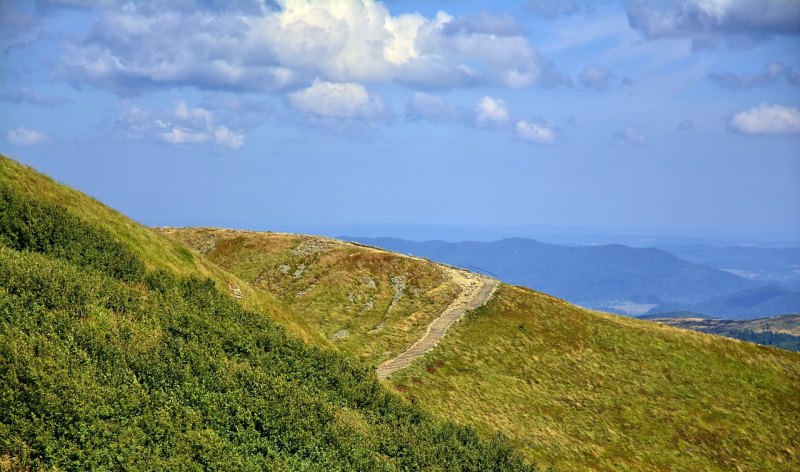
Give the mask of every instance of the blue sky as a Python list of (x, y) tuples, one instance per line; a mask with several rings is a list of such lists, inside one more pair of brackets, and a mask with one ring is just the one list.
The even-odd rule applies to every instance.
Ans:
[(800, 240), (800, 2), (789, 0), (722, 0), (657, 2), (297, 1), (49, 1), (1, 3), (0, 151), (94, 196), (145, 224), (230, 226), (256, 229), (309, 231), (335, 225), (448, 225), (467, 227), (579, 226), (603, 229), (638, 228), (645, 232), (772, 240)]

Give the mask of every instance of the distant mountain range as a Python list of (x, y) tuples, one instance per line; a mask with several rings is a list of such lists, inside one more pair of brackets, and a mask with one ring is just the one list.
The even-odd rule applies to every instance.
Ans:
[(718, 247), (707, 245), (666, 245), (657, 247), (680, 258), (693, 263), (711, 266), (760, 283), (781, 285), (794, 290), (800, 289), (800, 248), (778, 248), (735, 246)]
[[(707, 263), (701, 264), (683, 259), (662, 249), (611, 245), (572, 247), (545, 243), (525, 238), (511, 238), (493, 242), (453, 242), (436, 241), (418, 242), (392, 238), (345, 238), (347, 240), (413, 255), (490, 274), (508, 283), (521, 285), (564, 298), (574, 303), (591, 308), (632, 315), (666, 311), (689, 311), (725, 318), (750, 318), (800, 312), (800, 292), (791, 288), (793, 282), (789, 276), (782, 284), (767, 286), (757, 278), (746, 278), (736, 274), (737, 270), (752, 272), (771, 269), (775, 273), (788, 274), (792, 270), (793, 252), (753, 248), (714, 248), (703, 246), (669, 246), (670, 252), (680, 252)], [(711, 266), (710, 261), (717, 265), (727, 265), (726, 270)], [(789, 262), (781, 262), (781, 258), (789, 255)]]

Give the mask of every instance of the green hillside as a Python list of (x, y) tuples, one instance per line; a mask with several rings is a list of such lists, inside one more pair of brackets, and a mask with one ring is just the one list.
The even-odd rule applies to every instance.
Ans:
[(162, 229), (165, 233), (194, 247), (208, 258), (254, 286), (282, 300), (294, 312), (302, 315), (304, 323), (339, 349), (375, 365), (404, 351), (448, 305), (460, 290), (445, 267), (427, 261), (327, 238), (294, 234), (266, 233), (200, 228)]
[(398, 391), (440, 414), (488, 432), (498, 429), (508, 434), (527, 456), (566, 470), (589, 468), (604, 470), (797, 470), (800, 466), (800, 354), (659, 325), (655, 323), (583, 310), (560, 300), (522, 288), (503, 286), (488, 305), (466, 316), (426, 359), (389, 379)]
[(800, 315), (782, 315), (774, 317), (749, 320), (734, 320), (692, 316), (676, 316), (671, 313), (650, 315), (646, 319), (651, 321), (685, 329), (739, 339), (792, 351), (800, 352)]
[(266, 313), (306, 341), (325, 346), (328, 342), (303, 323), (301, 317), (290, 315), (284, 304), (267, 292), (255, 289), (204, 258), (198, 257), (186, 246), (161, 236), (154, 230), (141, 225), (90, 197), (69, 187), (64, 186), (26, 166), (0, 155), (0, 181), (8, 190), (59, 206), (72, 215), (96, 227), (100, 227), (114, 238), (122, 243), (145, 264), (148, 269), (165, 269), (177, 275), (192, 275), (212, 278), (224, 290), (230, 291), (235, 288), (241, 291), (241, 303), (245, 308)]
[(305, 344), (259, 312), (246, 309), (218, 289), (239, 281), (186, 249), (130, 222), (95, 202), (96, 213), (74, 210), (82, 201), (61, 205), (65, 196), (81, 197), (4, 158), (0, 185), (0, 412), (0, 470), (422, 470), (531, 470), (501, 435), (485, 441), (472, 430), (434, 417), (394, 395), (378, 383), (371, 368), (342, 354)]
[[(800, 355), (614, 315), (585, 310), (558, 299), (526, 289), (502, 286), (491, 302), (456, 324), (437, 347), (414, 365), (387, 380), (398, 393), (446, 417), (475, 426), (488, 436), (499, 430), (507, 434), (527, 457), (566, 470), (589, 468), (604, 470), (793, 470), (800, 462)], [(357, 343), (341, 344), (347, 352), (376, 361), (375, 337), (386, 336), (389, 330), (371, 334), (366, 330), (376, 321), (350, 309), (348, 294), (354, 290), (360, 297), (361, 277), (371, 277), (389, 290), (389, 279), (398, 269), (389, 267), (391, 256), (366, 266), (351, 263), (366, 257), (374, 249), (306, 236), (196, 229), (170, 230), (171, 234), (204, 251), (207, 257), (263, 290), (308, 308), (306, 322), (330, 335), (343, 326), (362, 326), (351, 331)], [(296, 248), (316, 243), (318, 250), (312, 258), (298, 256)], [(310, 273), (294, 279), (293, 273), (298, 264), (305, 264)], [(428, 261), (408, 258), (410, 262), (427, 267)], [(289, 264), (292, 270), (283, 275), (277, 268)], [(259, 274), (270, 274), (266, 284)], [(348, 276), (358, 266), (358, 276)]]
[(800, 470), (800, 354), (583, 309), (536, 291), (502, 285), (487, 305), (466, 314), (431, 352), (384, 381), (377, 382), (372, 367), (402, 351), (424, 332), (429, 322), (462, 293), (458, 271), (423, 260), (320, 237), (210, 229), (147, 229), (86, 197), (7, 159), (0, 159), (0, 411), (10, 412), (0, 418), (0, 469), (22, 464), (61, 468), (178, 468), (352, 470), (510, 470), (526, 467), (519, 457), (563, 470)]

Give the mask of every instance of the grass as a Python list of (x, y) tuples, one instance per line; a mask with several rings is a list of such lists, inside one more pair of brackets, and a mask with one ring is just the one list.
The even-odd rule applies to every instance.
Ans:
[(189, 275), (212, 278), (219, 286), (226, 289), (239, 288), (242, 293), (241, 304), (245, 308), (267, 314), (305, 341), (324, 346), (329, 344), (327, 340), (302, 322), (302, 318), (295, 315), (279, 300), (267, 292), (254, 288), (210, 261), (201, 257), (181, 243), (164, 237), (155, 230), (141, 225), (89, 196), (63, 185), (44, 175), (5, 156), (0, 155), (0, 183), (15, 192), (58, 205), (87, 223), (101, 227), (132, 250), (144, 263), (148, 269), (165, 269), (180, 277)]
[(383, 251), (320, 237), (286, 234), (187, 228), (164, 231), (169, 235), (202, 251), (206, 257), (253, 285), (279, 298), (295, 313), (302, 314), (304, 322), (340, 350), (375, 365), (402, 352), (420, 336), (430, 322), (444, 310), (460, 290), (436, 264)]
[[(403, 396), (440, 416), (477, 428), (483, 435), (494, 437), (495, 431), (505, 432), (529, 459), (553, 465), (560, 470), (800, 470), (800, 362), (798, 354), (637, 320), (584, 310), (557, 299), (525, 289), (502, 286), (489, 304), (466, 315), (427, 356), (385, 382)], [(253, 331), (227, 325), (238, 317), (261, 329), (264, 313), (310, 343), (352, 355), (374, 365), (405, 349), (453, 298), (456, 289), (433, 263), (322, 238), (293, 235), (207, 230), (166, 231), (172, 238), (141, 226), (97, 202), (5, 158), (0, 158), (0, 182), (16, 191), (60, 205), (89, 223), (101, 226), (140, 256), (148, 271), (166, 269), (176, 276), (209, 276), (228, 294), (241, 289), (241, 305), (260, 314), (216, 318), (209, 329), (232, 333), (221, 346), (235, 347)], [(106, 341), (120, 338), (132, 355), (157, 345), (161, 337), (175, 332), (100, 310), (83, 319), (62, 318), (81, 334), (97, 327)], [(369, 418), (349, 407), (329, 410), (331, 423), (366, 440), (386, 431), (370, 425)], [(49, 338), (30, 331), (24, 322), (15, 328), (46, 344)], [(75, 346), (61, 343), (52, 351), (60, 356), (74, 352)], [(59, 381), (70, 382), (70, 366), (61, 366)], [(7, 337), (10, 350), (22, 338), (18, 332)], [(236, 370), (243, 366), (225, 359), (220, 368)], [(50, 286), (50, 296), (57, 300), (64, 291)], [(59, 322), (58, 312), (42, 319)], [(391, 303), (400, 284), (404, 294)], [(88, 376), (98, 390), (104, 385)], [(202, 359), (202, 345), (193, 352)], [(214, 360), (202, 368), (216, 369)], [(0, 466), (9, 461), (0, 453)], [(150, 321), (144, 312), (136, 316)], [(147, 358), (157, 364), (158, 355)]]
[[(262, 313), (244, 309), (212, 278), (179, 275), (165, 268), (145, 266), (127, 242), (107, 231), (103, 220), (78, 217), (31, 191), (10, 190), (0, 179), (0, 426), (0, 469), (5, 470), (449, 470), (533, 470), (501, 435), (484, 440), (472, 429), (433, 417), (416, 405), (408, 405), (378, 382), (371, 367), (340, 353), (303, 343)], [(158, 251), (160, 236), (154, 233), (153, 251)], [(181, 250), (200, 263), (203, 256)], [(172, 256), (155, 254), (151, 261)], [(166, 239), (162, 247), (174, 247)]]
[(743, 342), (666, 327), (657, 324), (584, 310), (552, 297), (521, 288), (502, 286), (489, 304), (467, 315), (423, 361), (395, 375), (389, 380), (400, 393), (433, 411), (488, 433), (499, 430), (510, 436), (528, 458), (538, 460), (562, 470), (590, 468), (600, 470), (798, 470), (800, 466), (800, 355)]

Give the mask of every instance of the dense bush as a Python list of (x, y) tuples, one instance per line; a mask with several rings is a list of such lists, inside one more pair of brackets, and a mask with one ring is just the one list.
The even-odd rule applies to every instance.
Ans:
[(2, 193), (2, 233), (0, 258), (0, 464), (25, 468), (93, 469), (338, 470), (529, 470), (502, 436), (486, 442), (472, 430), (436, 419), (385, 390), (375, 379), (373, 370), (349, 358), (302, 344), (262, 314), (245, 311), (231, 299), (221, 294), (210, 280), (178, 278), (163, 270), (143, 274), (141, 262), (106, 234), (55, 208)]
[(129, 281), (140, 280), (144, 273), (144, 264), (128, 247), (116, 241), (109, 232), (92, 226), (58, 206), (51, 203), (35, 200), (18, 194), (0, 184), (0, 244), (20, 251), (27, 250), (65, 259), (79, 266), (92, 267), (120, 279)]

